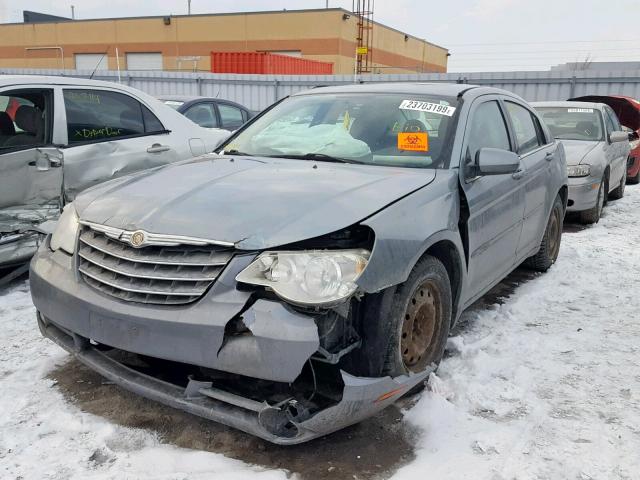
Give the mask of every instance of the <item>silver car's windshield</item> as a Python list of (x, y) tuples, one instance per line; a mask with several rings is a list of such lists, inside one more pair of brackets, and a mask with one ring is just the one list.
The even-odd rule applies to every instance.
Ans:
[(438, 168), (447, 165), (452, 134), (455, 130), (457, 99), (453, 97), (401, 94), (317, 94), (291, 97), (273, 108), (242, 131), (222, 148), (225, 153), (324, 161), (332, 161), (421, 168)]
[(594, 141), (602, 141), (604, 136), (601, 115), (597, 109), (576, 107), (538, 107), (536, 109), (542, 116), (553, 136), (558, 139)]

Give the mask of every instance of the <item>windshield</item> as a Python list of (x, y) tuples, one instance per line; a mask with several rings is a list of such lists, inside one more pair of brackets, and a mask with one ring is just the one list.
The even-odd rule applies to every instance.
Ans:
[(538, 107), (536, 110), (540, 113), (552, 134), (557, 139), (599, 141), (603, 140), (603, 127), (600, 112), (596, 109), (588, 108), (566, 107)]
[(170, 107), (177, 110), (178, 108), (182, 106), (185, 102), (181, 101), (171, 100), (163, 100), (164, 103)]
[(448, 165), (450, 132), (454, 132), (455, 115), (457, 100), (453, 97), (398, 94), (317, 94), (292, 97), (277, 105), (241, 132), (223, 147), (223, 152), (256, 156), (295, 158), (420, 168), (439, 168)]

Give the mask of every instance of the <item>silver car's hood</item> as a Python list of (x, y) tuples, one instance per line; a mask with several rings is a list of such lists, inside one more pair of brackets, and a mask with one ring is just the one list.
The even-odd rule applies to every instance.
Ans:
[(262, 249), (311, 238), (342, 229), (358, 222), (398, 199), (432, 182), (435, 177), (435, 170), (340, 164), (307, 161), (242, 157), (231, 158), (211, 155), (194, 160), (166, 166), (109, 182), (89, 190), (76, 198), (75, 205), (81, 220), (129, 230), (141, 229), (153, 233), (183, 235), (233, 243), (240, 249)]
[(570, 140), (560, 140), (563, 145), (564, 145), (567, 165), (572, 166), (580, 164), (588, 154), (598, 146), (602, 142), (594, 141)]

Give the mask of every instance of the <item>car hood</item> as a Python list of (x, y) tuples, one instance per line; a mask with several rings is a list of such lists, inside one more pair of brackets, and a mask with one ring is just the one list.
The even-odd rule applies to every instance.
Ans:
[(560, 140), (565, 149), (566, 159), (567, 165), (572, 166), (580, 164), (590, 152), (600, 145), (601, 142), (593, 141), (571, 140)]
[(400, 198), (432, 182), (436, 174), (434, 170), (372, 166), (251, 157), (228, 157), (209, 155), (191, 161), (173, 164), (114, 180), (93, 188), (77, 197), (75, 204), (81, 220), (128, 230), (140, 229), (153, 233), (182, 235), (232, 243), (241, 249), (264, 249), (315, 237), (345, 228), (362, 220)]

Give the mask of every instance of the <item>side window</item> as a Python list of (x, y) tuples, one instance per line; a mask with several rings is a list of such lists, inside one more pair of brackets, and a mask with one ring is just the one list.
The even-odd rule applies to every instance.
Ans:
[(146, 106), (142, 105), (143, 118), (145, 129), (145, 133), (150, 133), (165, 132), (166, 130), (165, 128), (159, 120)]
[(517, 153), (523, 155), (539, 147), (541, 144), (532, 113), (527, 109), (520, 105), (512, 102), (506, 101), (506, 108), (515, 132), (518, 148)]
[(493, 148), (507, 150), (511, 150), (507, 127), (499, 105), (497, 101), (488, 101), (478, 106), (471, 120), (471, 124), (469, 128), (469, 137), (467, 148), (467, 163), (471, 164), (475, 163), (477, 152), (482, 148)]
[(195, 123), (206, 128), (217, 128), (218, 124), (214, 109), (213, 104), (209, 103), (200, 103), (188, 108), (184, 115)]
[(50, 90), (14, 90), (0, 94), (0, 150), (12, 150), (45, 145), (50, 142), (52, 127), (52, 98)]
[(64, 89), (64, 97), (67, 120), (68, 140), (69, 144), (82, 143), (106, 140), (114, 140), (136, 135), (141, 135), (146, 133), (142, 106), (137, 100), (124, 94), (109, 91), (78, 89)]
[(220, 116), (222, 127), (223, 128), (231, 130), (235, 130), (241, 127), (244, 122), (242, 112), (241, 110), (237, 108), (230, 105), (224, 104), (218, 104), (218, 109)]

